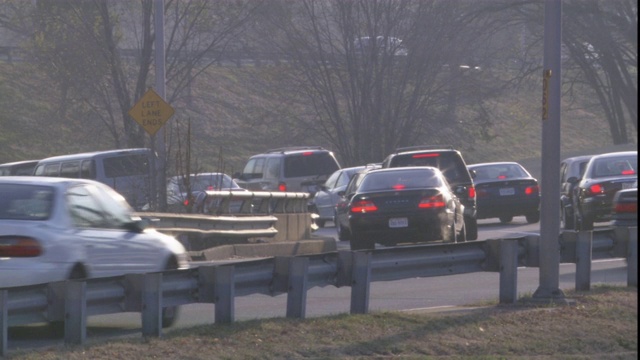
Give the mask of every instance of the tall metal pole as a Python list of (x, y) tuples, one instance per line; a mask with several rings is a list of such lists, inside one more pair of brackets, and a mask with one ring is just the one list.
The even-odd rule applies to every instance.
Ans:
[(564, 300), (564, 294), (559, 288), (559, 278), (560, 246), (559, 242), (560, 226), (559, 210), (560, 206), (560, 138), (561, 62), (561, 27), (562, 7), (561, 0), (545, 0), (544, 19), (544, 46), (543, 79), (542, 143), (541, 206), (539, 257), (540, 284), (533, 296), (534, 299), (546, 300)]
[[(155, 42), (155, 85), (155, 90), (160, 97), (166, 100), (165, 83), (165, 54), (164, 31), (164, 0), (154, 0), (154, 20)], [(155, 180), (157, 185), (156, 188), (158, 193), (159, 211), (165, 211), (167, 207), (166, 186), (166, 157), (165, 138), (166, 134), (164, 126), (157, 132), (154, 140), (156, 149), (158, 156), (158, 160), (156, 164), (156, 171), (157, 175)]]

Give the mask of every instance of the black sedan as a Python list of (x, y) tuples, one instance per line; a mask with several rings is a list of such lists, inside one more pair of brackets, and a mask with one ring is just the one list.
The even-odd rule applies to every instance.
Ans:
[(635, 181), (631, 188), (620, 190), (614, 195), (613, 202), (613, 212), (612, 217), (614, 226), (627, 227), (637, 227), (638, 222), (637, 221), (637, 181)]
[(477, 219), (498, 218), (503, 223), (511, 222), (514, 216), (525, 216), (528, 223), (535, 223), (539, 221), (540, 217), (539, 207), (540, 203), (540, 193), (538, 183), (523, 166), (515, 162), (492, 162), (468, 165), (475, 185), (477, 204)]
[(336, 208), (338, 226), (344, 237), (349, 237), (352, 250), (375, 249), (375, 243), (391, 246), (401, 243), (411, 243), (442, 240), (446, 242), (466, 241), (465, 227), (463, 214), (464, 208), (459, 199), (453, 192), (439, 169), (432, 167), (402, 167), (372, 170), (353, 177), (343, 195), (342, 201)]
[(637, 180), (637, 151), (627, 151), (602, 154), (592, 157), (588, 164), (582, 179), (572, 178), (568, 181), (576, 183), (573, 196), (574, 204), (574, 224), (576, 230), (592, 230), (595, 222), (603, 222), (612, 220), (613, 197), (618, 191), (632, 187)]

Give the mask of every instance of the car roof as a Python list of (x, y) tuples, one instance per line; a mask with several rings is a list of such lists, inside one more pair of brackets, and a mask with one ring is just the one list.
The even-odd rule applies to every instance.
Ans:
[(152, 151), (148, 148), (134, 148), (130, 149), (121, 149), (101, 151), (78, 153), (54, 156), (42, 159), (41, 162), (57, 161), (64, 160), (71, 160), (81, 158), (85, 158), (97, 155), (104, 155), (104, 156), (125, 154), (130, 153), (142, 153)]
[(2, 176), (0, 179), (0, 183), (10, 184), (14, 184), (18, 183), (36, 185), (47, 185), (70, 184), (78, 184), (82, 183), (87, 184), (96, 184), (105, 185), (97, 181), (88, 179), (71, 178), (57, 177), (35, 176)]
[(562, 162), (572, 162), (585, 160), (589, 161), (588, 160), (592, 157), (596, 155), (580, 155), (582, 156), (577, 156), (565, 158)]
[(0, 164), (0, 168), (1, 167), (7, 166), (7, 167), (11, 166), (27, 164), (35, 164), (40, 160), (25, 160), (23, 161), (17, 161), (13, 162), (5, 163)]
[(426, 152), (459, 152), (451, 146), (445, 145), (421, 145), (417, 146), (414, 146), (398, 148), (395, 150), (393, 154), (419, 153)]
[(399, 167), (385, 168), (381, 168), (371, 169), (371, 170), (367, 172), (367, 174), (372, 173), (394, 172), (408, 171), (421, 170), (428, 170), (437, 172), (441, 172), (438, 168), (429, 166), (408, 166), (406, 167)]
[(285, 147), (273, 149), (268, 150), (262, 153), (251, 156), (252, 157), (262, 156), (269, 155), (292, 154), (306, 152), (311, 151), (330, 152), (329, 150), (324, 148), (320, 146), (295, 146), (291, 147)]
[(637, 157), (637, 151), (624, 151), (622, 152), (614, 152), (601, 154), (593, 156), (594, 159), (611, 158), (622, 156), (629, 156), (636, 155)]
[(477, 163), (468, 165), (466, 166), (470, 168), (473, 167), (477, 167), (491, 165), (516, 165), (523, 166), (517, 162), (486, 162), (484, 163)]

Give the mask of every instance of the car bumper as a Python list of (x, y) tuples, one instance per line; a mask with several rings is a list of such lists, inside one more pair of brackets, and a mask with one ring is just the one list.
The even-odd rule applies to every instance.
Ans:
[[(414, 214), (397, 214), (390, 216), (376, 216), (360, 217), (352, 216), (349, 220), (349, 226), (351, 231), (354, 236), (359, 235), (370, 238), (379, 243), (391, 245), (406, 242), (415, 242), (439, 240), (442, 239), (447, 225), (452, 223), (452, 220), (448, 220), (446, 216), (454, 216), (443, 212), (436, 213)], [(394, 228), (390, 227), (390, 218), (407, 218), (408, 222), (408, 226), (404, 227)]]
[(592, 219), (595, 221), (608, 221), (612, 219), (613, 212), (612, 209), (612, 204), (611, 200), (603, 198), (591, 198), (586, 200), (582, 203), (580, 208), (581, 212), (584, 217)]
[(38, 263), (22, 259), (11, 258), (5, 259), (0, 259), (0, 288), (40, 284), (58, 281), (66, 280), (69, 272), (69, 267), (63, 265), (59, 263)]

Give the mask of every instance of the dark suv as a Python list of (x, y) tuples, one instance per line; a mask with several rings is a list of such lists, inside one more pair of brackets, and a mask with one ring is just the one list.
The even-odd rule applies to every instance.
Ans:
[(268, 150), (264, 153), (251, 156), (246, 164), (242, 173), (234, 174), (235, 180), (239, 186), (249, 190), (262, 191), (307, 192), (313, 196), (332, 173), (341, 168), (332, 151), (317, 146), (315, 147), (291, 147)]
[(476, 198), (475, 189), (472, 179), (465, 162), (460, 152), (450, 147), (446, 147), (441, 146), (419, 146), (400, 148), (386, 158), (382, 164), (383, 168), (395, 167), (418, 166), (432, 166), (440, 169), (454, 192), (457, 195), (464, 206), (464, 215), (466, 231), (466, 236), (468, 240), (476, 240), (478, 236)]

